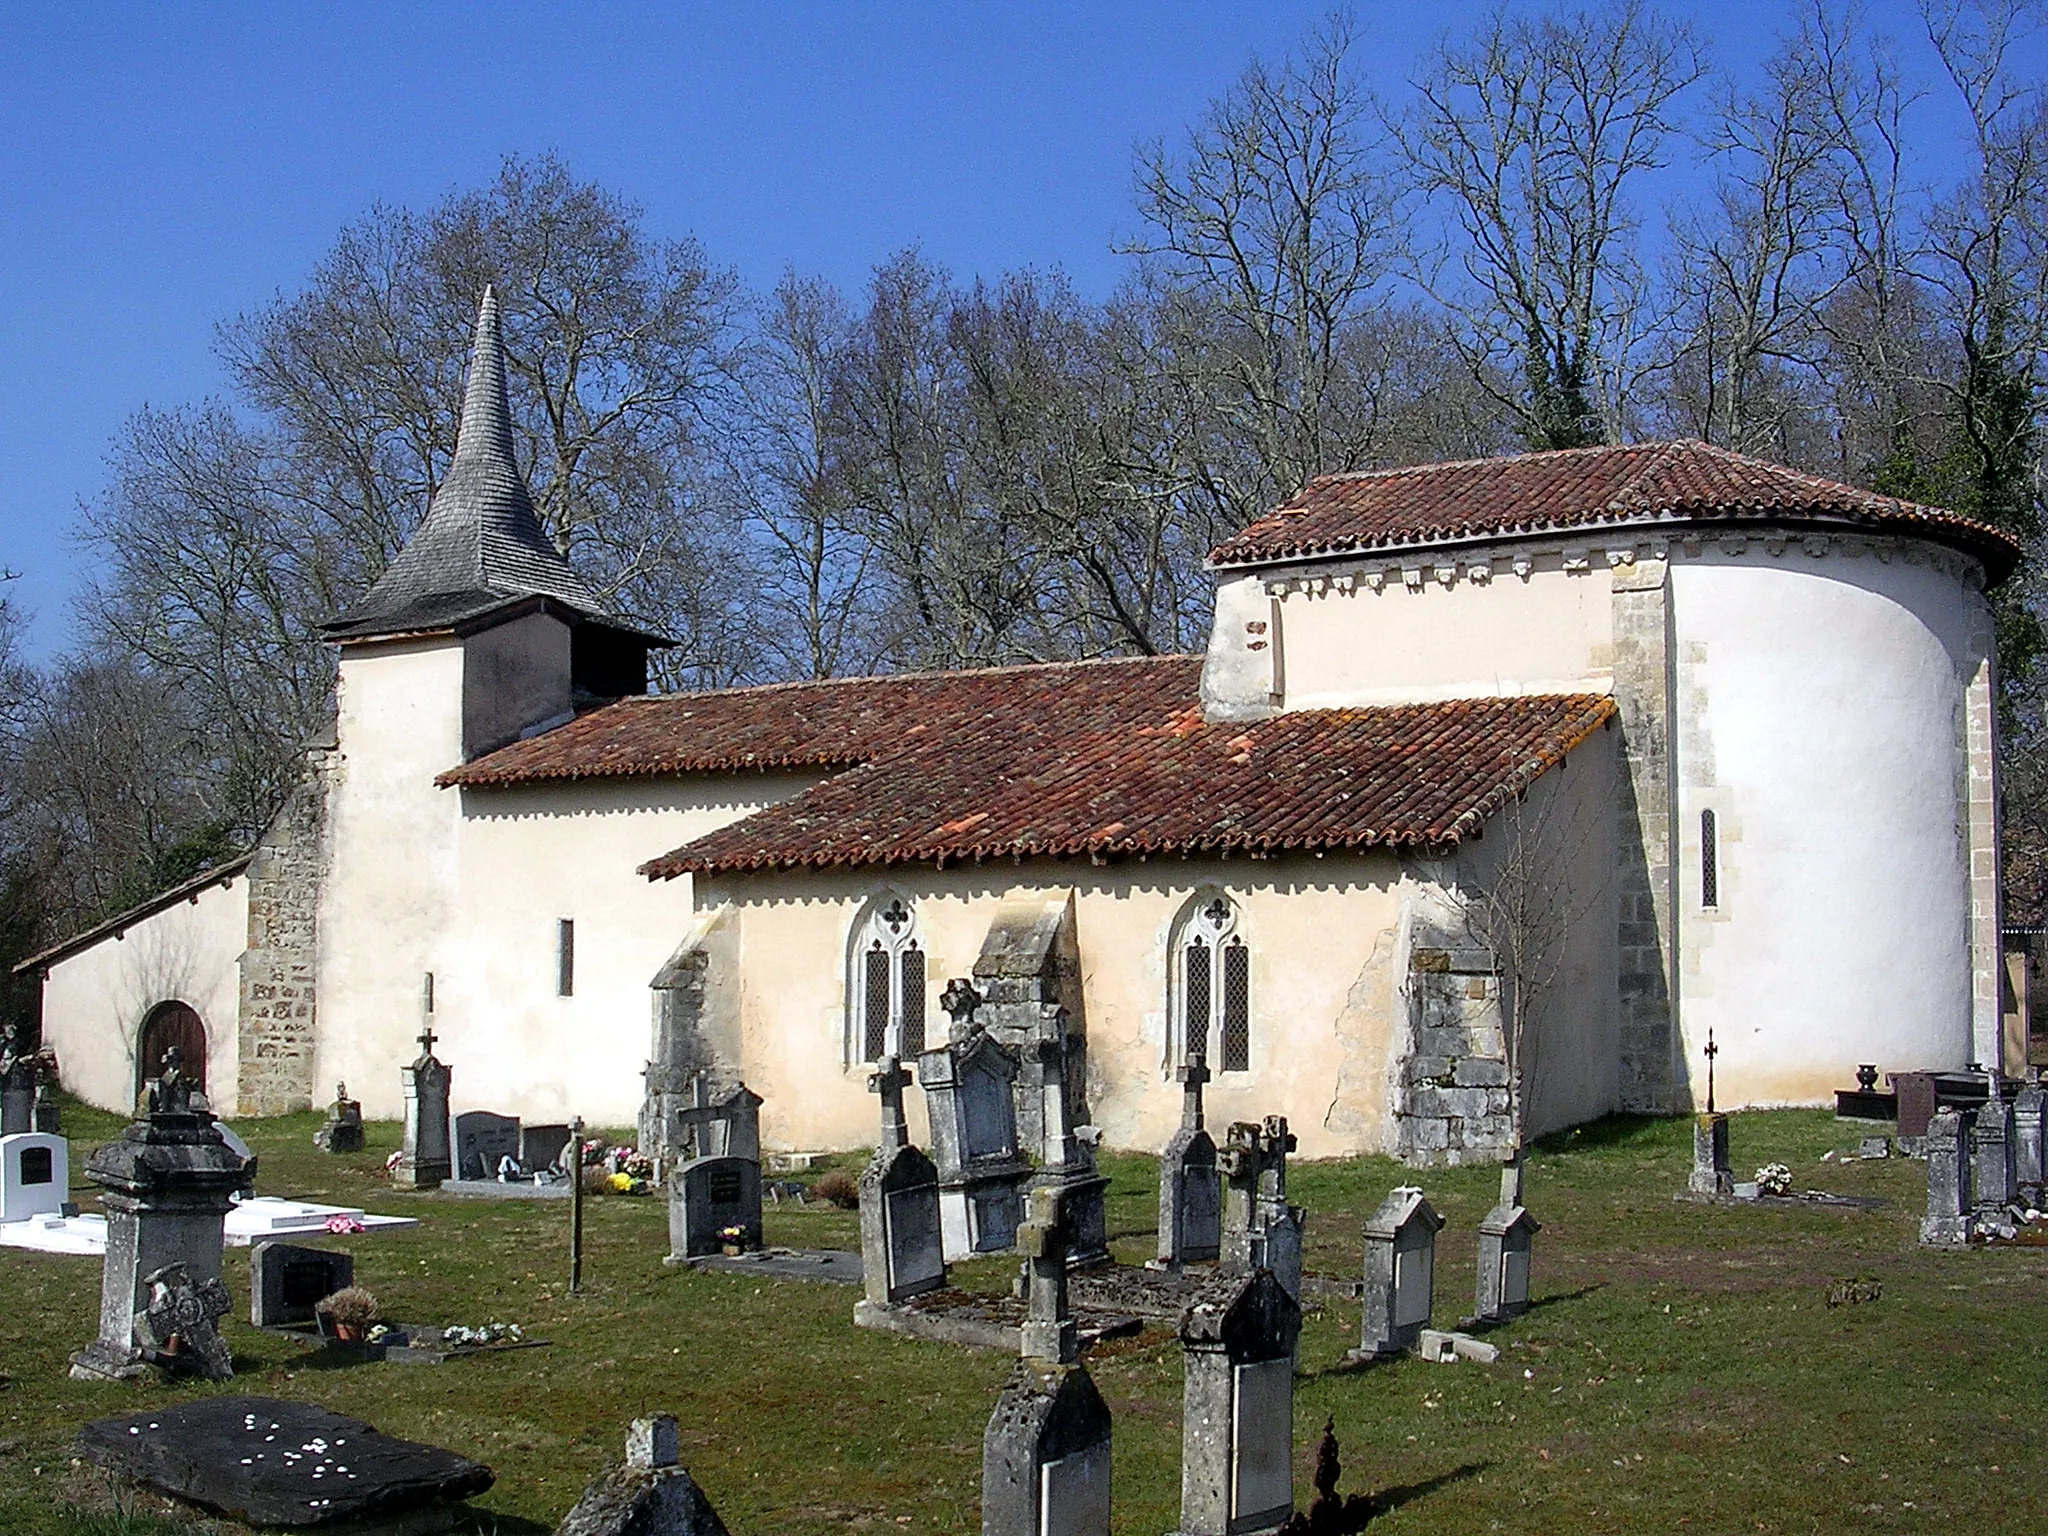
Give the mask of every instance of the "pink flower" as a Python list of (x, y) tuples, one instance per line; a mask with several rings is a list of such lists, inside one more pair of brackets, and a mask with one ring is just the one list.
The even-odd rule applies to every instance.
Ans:
[(338, 1213), (328, 1218), (325, 1224), (327, 1232), (338, 1234), (364, 1233), (367, 1229), (364, 1223), (345, 1213)]

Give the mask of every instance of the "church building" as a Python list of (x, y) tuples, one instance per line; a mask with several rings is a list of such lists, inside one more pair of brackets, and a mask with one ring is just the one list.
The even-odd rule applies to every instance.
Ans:
[(300, 786), (249, 854), (24, 963), (43, 977), (43, 1031), (75, 1093), (124, 1108), (167, 1044), (181, 1044), (228, 1115), (305, 1109), (343, 1082), (371, 1116), (396, 1116), (415, 1039), (430, 1021), (459, 1108), (649, 1127), (693, 1071), (742, 1078), (760, 1096), (768, 1145), (824, 1150), (874, 1143), (868, 1063), (943, 1042), (947, 982), (971, 980), (992, 1033), (1064, 1028), (1073, 1083), (1110, 1146), (1157, 1150), (1178, 1123), (1176, 1067), (1201, 1054), (1217, 1120), (1286, 1114), (1307, 1156), (1386, 1151), (1423, 1163), (1499, 1158), (1513, 1144), (1510, 1081), (1530, 1135), (1623, 1109), (1674, 1113), (1700, 1106), (1711, 1034), (1719, 1106), (1826, 1103), (1864, 1061), (1891, 1071), (2016, 1059), (2001, 1038), (1991, 587), (2011, 573), (2019, 551), (1992, 527), (1685, 440), (1325, 476), (1211, 552), (1216, 614), (1205, 655), (1019, 666), (649, 696), (647, 653), (670, 642), (612, 618), (542, 531), (515, 458), (495, 302), (484, 298), (454, 464), (412, 540), (364, 599), (326, 627), (340, 654), (333, 737), (309, 747)]

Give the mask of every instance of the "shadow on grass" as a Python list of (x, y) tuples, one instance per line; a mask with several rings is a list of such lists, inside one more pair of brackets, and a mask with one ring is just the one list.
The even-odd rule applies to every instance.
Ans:
[(1573, 1291), (1552, 1293), (1529, 1303), (1524, 1312), (1513, 1318), (1487, 1319), (1467, 1318), (1460, 1322), (1460, 1330), (1476, 1337), (1507, 1328), (1524, 1317), (1555, 1305), (1579, 1301), (1605, 1288), (1607, 1281), (1589, 1283)]
[(1669, 1137), (1673, 1117), (1625, 1114), (1618, 1114), (1556, 1132), (1535, 1141), (1536, 1150), (1548, 1154), (1628, 1147)]
[(555, 1526), (518, 1516), (477, 1511), (471, 1512), (465, 1522), (454, 1527), (457, 1536), (553, 1536)]
[(1490, 1462), (1466, 1463), (1450, 1471), (1416, 1483), (1398, 1485), (1369, 1495), (1373, 1516), (1394, 1511), (1409, 1503), (1456, 1483), (1481, 1474), (1491, 1466)]

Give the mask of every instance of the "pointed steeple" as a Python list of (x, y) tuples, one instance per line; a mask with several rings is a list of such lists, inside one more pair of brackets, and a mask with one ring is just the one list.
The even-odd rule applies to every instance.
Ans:
[(549, 596), (591, 617), (603, 617), (603, 606), (544, 533), (516, 458), (497, 299), (488, 286), (482, 297), (454, 458), (425, 518), (395, 560), (358, 604), (323, 627), (333, 638), (355, 638), (452, 624), (525, 596)]

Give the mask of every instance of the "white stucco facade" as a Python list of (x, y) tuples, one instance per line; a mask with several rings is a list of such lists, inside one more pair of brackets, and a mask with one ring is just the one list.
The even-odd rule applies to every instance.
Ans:
[(136, 1050), (145, 1020), (161, 1003), (183, 1003), (199, 1014), (208, 1047), (208, 1085), (219, 1113), (236, 1114), (238, 968), (248, 924), (248, 880), (240, 873), (159, 906), (47, 965), (44, 983), (44, 1041), (57, 1052), (64, 1084), (86, 1101), (107, 1109), (131, 1108), (137, 1088)]

